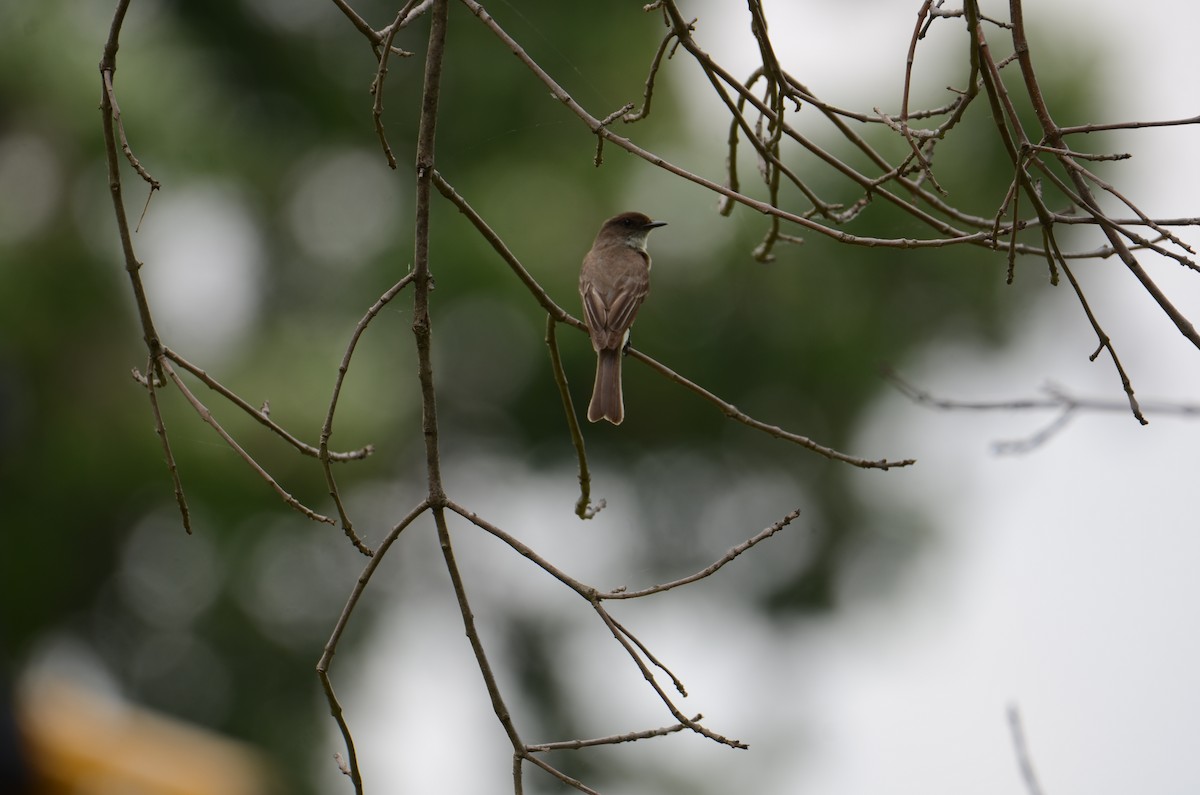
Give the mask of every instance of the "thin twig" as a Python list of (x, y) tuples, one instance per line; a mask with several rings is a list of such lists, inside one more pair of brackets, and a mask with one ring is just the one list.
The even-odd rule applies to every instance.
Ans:
[[(572, 740), (528, 745), (527, 749), (530, 753), (547, 752), (563, 750), (577, 750), (585, 748), (607, 745), (612, 745), (669, 735), (687, 728), (685, 724), (677, 723), (672, 725), (650, 730), (645, 730), (584, 740)], [(702, 719), (703, 714), (697, 714), (691, 720), (696, 723)]]
[(456, 206), (482, 236), (509, 266), (537, 301), (550, 315), (554, 320), (583, 328), (583, 324), (571, 317), (560, 307), (554, 301), (476, 210), (448, 182), (436, 169), (433, 173), (433, 184), (443, 196)]
[(919, 164), (921, 169), (938, 192), (946, 196), (946, 192), (938, 183), (932, 172), (931, 165), (921, 150), (921, 146), (915, 140), (909, 127), (909, 105), (912, 75), (918, 41), (922, 38), (924, 24), (929, 17), (933, 0), (925, 0), (918, 12), (912, 35), (906, 60), (899, 125), (901, 133), (911, 148), (912, 155)]
[(1007, 711), (1008, 721), (1014, 749), (1022, 779), (1026, 787), (1028, 795), (1042, 795), (1042, 789), (1035, 771), (1024, 734), (1020, 712), (1016, 704), (1011, 704)]
[(1129, 153), (1097, 154), (1057, 148), (1038, 144), (1029, 144), (1028, 148), (1033, 151), (1065, 157), (1094, 161), (1112, 161), (1127, 160), (1133, 156)]
[(645, 119), (650, 113), (652, 100), (656, 77), (662, 61), (670, 43), (675, 37), (673, 31), (669, 30), (664, 36), (651, 62), (643, 93), (643, 100), (642, 107), (635, 112), (627, 113), (622, 120), (627, 123), (634, 123)]
[(388, 72), (387, 65), (393, 41), (405, 13), (406, 9), (402, 8), (398, 13), (393, 23), (388, 28), (379, 55), (378, 67), (369, 91), (373, 95), (372, 112), (373, 123), (389, 166), (394, 171), (397, 167), (397, 161), (388, 142), (382, 118), (383, 110), (383, 95), (384, 81)]
[(568, 428), (578, 461), (578, 478), (580, 485), (580, 496), (576, 503), (575, 512), (579, 518), (585, 520), (593, 518), (607, 503), (602, 499), (592, 506), (590, 495), (590, 475), (583, 436), (574, 407), (558, 348), (556, 336), (556, 322), (552, 315), (547, 315), (545, 341), (549, 351), (552, 371), (562, 401)]
[(152, 362), (154, 373), (147, 376), (163, 377), (159, 362), (161, 352), (161, 341), (153, 320), (144, 286), (140, 276), (141, 265), (134, 250), (123, 198), (118, 147), (114, 123), (116, 111), (113, 84), (120, 33), (130, 0), (119, 0), (100, 64), (102, 83), (101, 111), (110, 190), (117, 222), (126, 271), (129, 277), (145, 342)]
[[(1143, 225), (1149, 226), (1163, 238), (1190, 253), (1195, 254), (1195, 249), (1163, 226), (1149, 217), (1120, 191), (1114, 186), (1102, 179), (1092, 171), (1084, 168), (1074, 161), (1079, 154), (1055, 149), (1055, 154), (1059, 156), (1061, 162), (1068, 164), (1084, 178), (1115, 198), (1137, 215)], [(1149, 242), (1124, 229), (1120, 229), (1121, 233), (1131, 240), (1148, 246)], [(1184, 256), (1178, 255), (1173, 257), (1192, 270), (1198, 270), (1196, 263)], [(1172, 256), (1171, 252), (1159, 250), (1165, 256)], [(1107, 222), (1117, 227), (1114, 221), (1106, 217)]]
[(644, 363), (670, 380), (686, 388), (713, 404), (727, 416), (736, 421), (774, 437), (790, 442), (830, 459), (844, 462), (860, 468), (887, 470), (916, 464), (916, 459), (889, 460), (885, 459), (872, 460), (849, 455), (821, 444), (809, 438), (761, 421), (746, 414), (735, 406), (675, 372), (659, 362), (634, 348), (628, 348), (628, 356)]
[(344, 0), (332, 0), (333, 2), (360, 32), (376, 45), (382, 40), (382, 36), (377, 32)]
[(103, 71), (106, 95), (111, 106), (112, 117), (116, 121), (120, 142), (121, 149), (130, 164), (144, 181), (148, 183), (151, 193), (161, 188), (161, 183), (151, 175), (134, 154), (128, 141), (120, 111), (112, 85), (112, 70)]
[(338, 460), (335, 453), (330, 453), (328, 446), (333, 430), (333, 422), (342, 387), (358, 342), (369, 324), (396, 295), (413, 280), (411, 271), (389, 289), (369, 308), (352, 333), (338, 368), (331, 397), (319, 438), (318, 453), (330, 495), (334, 502), (345, 532), (356, 548), (364, 554), (370, 555), (371, 551), (357, 535), (345, 508), (330, 464), (331, 460)]
[(135, 369), (132, 374), (137, 381), (146, 387), (155, 424), (155, 431), (160, 440), (171, 479), (177, 505), (180, 512), (182, 524), (187, 534), (192, 534), (190, 512), (183, 489), (177, 466), (171, 447), (157, 398), (156, 380), (152, 373), (153, 362), (147, 361), (147, 375), (144, 376)]
[(587, 786), (577, 779), (573, 778), (554, 767), (542, 759), (532, 755), (526, 755), (524, 758), (565, 784), (587, 795), (600, 795), (599, 792)]
[(1192, 117), (1170, 120), (1121, 122), (1088, 124), (1058, 128), (1059, 135), (1086, 134), (1102, 131), (1122, 130), (1172, 126), (1195, 125), (1200, 124), (1200, 115)]
[(446, 507), (502, 541), (514, 550), (588, 601), (592, 601), (598, 594), (597, 590), (570, 576), (541, 556), (530, 547), (512, 535), (470, 510), (450, 499), (446, 499)]
[(795, 509), (773, 524), (751, 537), (729, 549), (724, 555), (705, 568), (691, 575), (666, 583), (634, 591), (629, 591), (622, 588), (599, 595), (600, 599), (629, 599), (640, 598), (659, 593), (692, 583), (710, 576), (740, 555), (759, 543), (771, 537), (787, 526), (799, 516), (801, 510)]
[(1064, 258), (1059, 263), (1073, 288), (1089, 322), (1097, 336), (1099, 347), (1088, 357), (1094, 361), (1102, 351), (1106, 350), (1116, 370), (1127, 397), (1132, 415), (1142, 425), (1147, 425), (1148, 421), (1142, 413), (1131, 382), (1108, 335), (1101, 326), (1090, 306), (1078, 281)]
[(646, 645), (620, 622), (604, 611), (610, 622), (610, 626), (614, 627), (626, 638), (633, 643), (646, 659), (670, 678), (675, 689), (681, 696), (686, 698), (688, 694), (687, 690), (682, 681), (678, 676), (654, 655)]
[[(611, 113), (599, 122), (601, 129), (606, 128), (618, 119), (626, 116), (635, 107), (633, 103), (627, 103)], [(599, 167), (603, 164), (603, 152), (604, 136), (598, 134), (595, 154), (593, 160), (594, 166)]]

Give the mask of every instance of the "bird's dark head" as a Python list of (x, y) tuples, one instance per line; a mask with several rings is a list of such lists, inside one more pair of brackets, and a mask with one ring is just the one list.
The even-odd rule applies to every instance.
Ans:
[(639, 212), (625, 212), (609, 219), (603, 224), (596, 238), (596, 245), (603, 245), (624, 244), (636, 249), (645, 250), (647, 237), (650, 231), (661, 226), (666, 226), (666, 222), (652, 220), (649, 216)]

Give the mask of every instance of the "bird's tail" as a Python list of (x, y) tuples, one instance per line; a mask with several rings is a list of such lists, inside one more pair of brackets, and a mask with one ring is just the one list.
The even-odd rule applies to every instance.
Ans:
[(590, 423), (605, 419), (617, 426), (623, 421), (623, 407), (621, 377), (621, 349), (600, 349), (598, 353), (597, 368), (593, 393), (587, 415)]

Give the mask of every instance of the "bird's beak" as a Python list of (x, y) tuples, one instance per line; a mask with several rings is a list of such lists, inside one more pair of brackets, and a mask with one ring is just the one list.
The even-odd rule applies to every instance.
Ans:
[(643, 227), (648, 230), (668, 225), (667, 222), (661, 221), (652, 221)]

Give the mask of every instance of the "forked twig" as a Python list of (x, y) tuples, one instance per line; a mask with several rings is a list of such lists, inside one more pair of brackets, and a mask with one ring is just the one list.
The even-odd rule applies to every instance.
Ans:
[(289, 505), (308, 518), (325, 524), (336, 525), (335, 520), (318, 513), (305, 505), (284, 489), (221, 425), (212, 413), (195, 395), (182, 380), (169, 361), (165, 357), (160, 360), (160, 364), (167, 376), (193, 408), (202, 421), (209, 425), (234, 452), (241, 458)]
[[(613, 636), (626, 651), (646, 681), (673, 717), (693, 732), (721, 744), (737, 749), (748, 749), (748, 745), (738, 740), (726, 737), (707, 728), (700, 723), (685, 716), (658, 682), (639, 651), (640, 643), (635, 643), (633, 637), (617, 623), (598, 601), (592, 603), (594, 609), (609, 629)], [(670, 675), (679, 688), (678, 679)], [(661, 667), (657, 660), (653, 660), (654, 665)]]
[[(162, 355), (193, 375), (208, 387), (259, 423), (277, 435), (302, 454), (314, 458), (321, 458), (320, 447), (304, 443), (270, 418), (269, 414), (261, 408), (257, 408), (212, 377), (207, 371), (184, 358), (176, 350), (163, 346)], [(328, 453), (329, 459), (338, 462), (345, 462), (364, 459), (374, 452), (374, 445), (367, 445), (356, 450)]]
[[(675, 690), (683, 697), (688, 697), (687, 689), (680, 678), (651, 652), (648, 647), (622, 624), (615, 619), (605, 609), (604, 614), (609, 617), (611, 627), (615, 627), (622, 635), (635, 645), (640, 653), (653, 665), (669, 677)], [(692, 724), (684, 724), (689, 726)]]
[(387, 552), (401, 533), (429, 508), (429, 501), (423, 501), (415, 507), (389, 532), (365, 566), (347, 600), (318, 661), (316, 669), (331, 712), (343, 737), (349, 760), (345, 771), (354, 784), (356, 793), (362, 795), (363, 785), (354, 740), (344, 714), (343, 708), (335, 693), (328, 672), (338, 645), (351, 616), (373, 575), (383, 560)]
[[(1041, 389), (1046, 397), (990, 400), (966, 400), (941, 397), (913, 384), (889, 368), (884, 368), (883, 375), (897, 390), (915, 403), (932, 409), (946, 411), (1007, 412), (1056, 411), (1056, 417), (1040, 430), (1025, 439), (993, 442), (993, 447), (997, 453), (1027, 453), (1041, 446), (1066, 427), (1068, 422), (1079, 412), (1128, 412), (1128, 401), (1080, 397), (1074, 396), (1061, 387), (1049, 383)], [(1200, 403), (1158, 401), (1139, 401), (1139, 407), (1144, 414), (1181, 417), (1200, 417)]]

